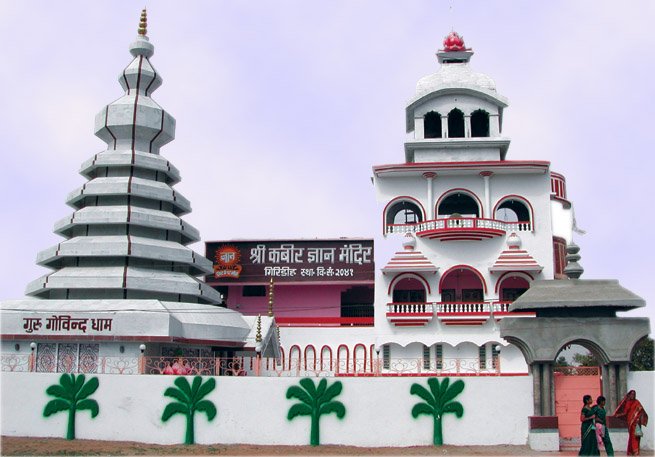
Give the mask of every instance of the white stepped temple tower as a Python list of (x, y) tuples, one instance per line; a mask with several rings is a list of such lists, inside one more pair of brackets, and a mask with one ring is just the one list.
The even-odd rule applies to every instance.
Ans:
[[(67, 202), (75, 212), (56, 223), (54, 230), (65, 240), (37, 255), (37, 264), (55, 270), (28, 284), (26, 292), (32, 299), (8, 301), (2, 304), (3, 351), (35, 351), (40, 371), (54, 371), (64, 352), (81, 364), (105, 355), (146, 353), (155, 356), (181, 351), (188, 356), (211, 356), (222, 348), (243, 348), (252, 332), (255, 320), (218, 306), (221, 295), (196, 277), (212, 272), (212, 263), (186, 246), (200, 240), (199, 231), (181, 218), (192, 210), (189, 201), (172, 187), (181, 180), (179, 172), (160, 152), (160, 148), (174, 139), (175, 119), (150, 97), (163, 81), (150, 62), (154, 49), (147, 36), (145, 9), (142, 14), (136, 41), (129, 48), (133, 59), (118, 77), (125, 94), (101, 110), (95, 118), (95, 133), (108, 147), (82, 164), (81, 172), (88, 181), (67, 196)], [(271, 319), (264, 318), (264, 333), (269, 330)]]

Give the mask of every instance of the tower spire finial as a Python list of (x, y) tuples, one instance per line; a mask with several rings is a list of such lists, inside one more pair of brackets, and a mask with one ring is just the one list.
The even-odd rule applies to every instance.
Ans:
[(147, 34), (147, 12), (145, 7), (144, 7), (141, 13), (139, 25), (138, 30), (138, 34), (141, 36), (146, 36)]

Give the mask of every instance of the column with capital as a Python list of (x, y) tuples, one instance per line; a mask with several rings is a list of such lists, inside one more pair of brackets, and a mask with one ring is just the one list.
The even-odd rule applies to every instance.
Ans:
[(422, 174), (427, 181), (427, 210), (428, 214), (425, 214), (426, 220), (432, 220), (436, 219), (435, 212), (433, 206), (433, 181), (436, 177), (436, 173), (432, 172), (426, 172)]
[(484, 193), (485, 191), (484, 199), (484, 203), (485, 207), (483, 209), (483, 214), (479, 217), (485, 217), (493, 220), (493, 216), (491, 213), (491, 206), (490, 183), (490, 178), (494, 173), (490, 171), (482, 171), (479, 175), (483, 177), (484, 183)]

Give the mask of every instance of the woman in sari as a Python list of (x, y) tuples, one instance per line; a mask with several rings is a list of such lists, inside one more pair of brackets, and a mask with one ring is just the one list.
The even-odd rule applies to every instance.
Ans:
[(614, 451), (610, 436), (609, 430), (606, 423), (606, 412), (605, 408), (606, 398), (603, 396), (599, 396), (593, 409), (596, 419), (595, 418), (597, 439), (599, 451), (602, 445), (605, 449), (608, 456), (614, 456)]
[(640, 455), (640, 441), (643, 434), (640, 427), (648, 425), (648, 416), (640, 402), (636, 398), (636, 394), (635, 390), (630, 390), (626, 395), (617, 408), (614, 415), (620, 417), (625, 416), (628, 424), (628, 438), (627, 455)]
[(595, 423), (595, 413), (592, 407), (593, 401), (591, 395), (585, 395), (583, 398), (583, 406), (580, 417), (581, 425), (581, 446), (578, 455), (585, 456), (599, 456), (600, 454), (597, 441)]

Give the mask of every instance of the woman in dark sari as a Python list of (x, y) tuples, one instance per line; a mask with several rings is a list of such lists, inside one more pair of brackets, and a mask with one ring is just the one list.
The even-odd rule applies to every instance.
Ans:
[(614, 415), (620, 417), (625, 416), (628, 424), (628, 438), (627, 455), (640, 455), (640, 441), (643, 434), (640, 427), (648, 425), (648, 416), (640, 402), (636, 398), (636, 394), (635, 390), (630, 390), (626, 395), (617, 408)]
[(583, 406), (580, 417), (581, 425), (581, 446), (578, 455), (585, 456), (600, 456), (596, 435), (596, 429), (594, 421), (595, 415), (592, 406), (593, 401), (591, 395), (585, 395), (583, 398)]
[(596, 430), (598, 446), (600, 450), (602, 442), (608, 456), (614, 456), (614, 451), (610, 436), (609, 430), (606, 423), (606, 412), (605, 408), (606, 398), (603, 396), (598, 396), (596, 404), (593, 408), (596, 418), (595, 420), (596, 424)]

